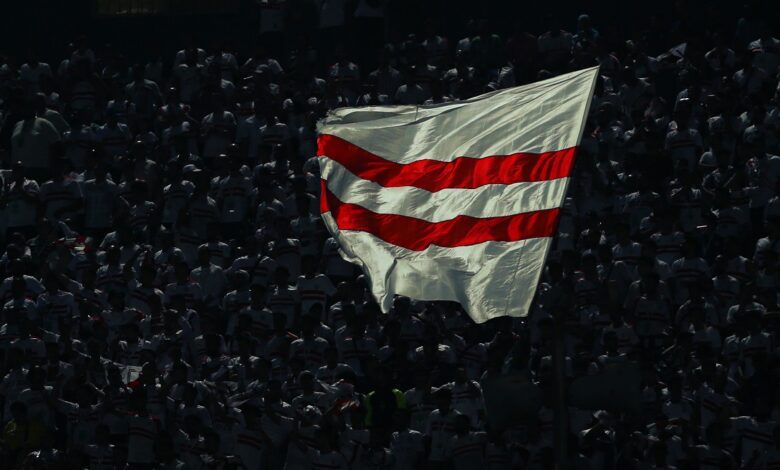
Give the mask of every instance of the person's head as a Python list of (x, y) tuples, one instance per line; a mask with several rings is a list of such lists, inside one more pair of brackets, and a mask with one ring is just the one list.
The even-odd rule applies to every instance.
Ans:
[(393, 307), (395, 314), (401, 318), (408, 316), (411, 311), (411, 299), (408, 297), (398, 295), (393, 300)]
[(277, 312), (273, 312), (273, 327), (275, 335), (286, 335), (286, 327), (287, 319), (286, 315), (282, 312), (275, 311)]
[(301, 260), (301, 269), (303, 274), (307, 277), (312, 277), (316, 273), (317, 267), (317, 260), (315, 256), (309, 255), (304, 255)]
[(67, 176), (70, 171), (70, 162), (61, 157), (54, 155), (50, 160), (51, 172), (54, 180), (63, 180)]
[(277, 403), (281, 400), (282, 396), (282, 383), (278, 380), (269, 380), (265, 391), (264, 398), (265, 402), (271, 404)]
[(120, 335), (123, 340), (133, 342), (137, 342), (140, 336), (140, 331), (139, 326), (135, 323), (127, 323), (122, 325), (120, 329)]
[(316, 325), (320, 325), (324, 308), (322, 303), (316, 303), (310, 306), (306, 316), (311, 317)]
[(220, 112), (224, 111), (225, 107), (224, 96), (220, 93), (213, 93), (211, 96), (211, 102), (214, 112)]
[(146, 181), (140, 180), (134, 180), (131, 185), (131, 193), (132, 199), (135, 204), (139, 204), (143, 202), (147, 199), (148, 191), (148, 186)]
[(205, 351), (208, 356), (214, 357), (220, 355), (223, 351), (223, 339), (218, 333), (214, 332), (210, 332), (203, 335)]
[(305, 365), (303, 359), (299, 356), (294, 356), (289, 360), (287, 364), (291, 374), (295, 378), (297, 378), (299, 373), (303, 371)]
[(592, 252), (588, 252), (582, 256), (581, 261), (581, 268), (586, 277), (587, 278), (592, 279), (598, 275), (597, 267), (598, 265), (596, 257)]
[(577, 27), (579, 32), (586, 32), (590, 31), (592, 27), (591, 20), (588, 14), (581, 14), (578, 18), (577, 23)]
[(658, 274), (654, 272), (649, 272), (643, 277), (642, 281), (642, 285), (644, 292), (648, 295), (654, 295), (657, 293), (660, 280)]
[(313, 338), (315, 336), (317, 325), (315, 319), (307, 315), (302, 317), (301, 324), (301, 328), (302, 336), (307, 339)]
[(613, 353), (617, 351), (618, 346), (619, 342), (618, 341), (618, 337), (615, 331), (606, 331), (603, 336), (603, 343), (605, 352), (609, 353)]
[(48, 292), (53, 293), (58, 291), (60, 287), (58, 276), (54, 272), (50, 272), (45, 275), (44, 280), (44, 286)]
[(14, 421), (18, 423), (26, 422), (28, 415), (28, 408), (26, 404), (20, 401), (14, 401), (10, 407), (11, 415)]
[(463, 436), (467, 434), (470, 430), (471, 425), (470, 424), (470, 419), (468, 415), (462, 414), (458, 414), (455, 418), (454, 426), (455, 432), (458, 436)]
[(305, 370), (300, 372), (298, 376), (298, 380), (302, 390), (305, 394), (309, 394), (313, 393), (315, 383), (314, 379), (314, 375), (310, 372)]
[(143, 81), (145, 72), (144, 67), (143, 65), (139, 63), (135, 63), (132, 67), (132, 77), (134, 81)]
[(338, 361), (338, 353), (337, 349), (329, 345), (324, 352), (324, 356), (326, 365), (330, 367), (335, 367)]
[(198, 414), (189, 414), (184, 417), (183, 424), (184, 431), (191, 436), (196, 436), (200, 434), (203, 430), (203, 424)]
[[(345, 315), (345, 321), (347, 324), (347, 329), (351, 334), (352, 338), (356, 340), (361, 339), (365, 336), (366, 329), (366, 325), (365, 318), (360, 315), (352, 315), (348, 321)], [(350, 307), (354, 309), (354, 305)]]
[(211, 256), (209, 250), (207, 246), (202, 246), (198, 248), (197, 255), (198, 262), (201, 267), (207, 267), (211, 264), (210, 261)]
[(218, 433), (212, 429), (208, 429), (203, 433), (204, 441), (204, 446), (206, 453), (213, 455), (219, 453), (221, 439)]
[(336, 430), (323, 428), (317, 432), (316, 437), (316, 442), (317, 446), (321, 452), (325, 453), (329, 453), (336, 449), (338, 444), (338, 432), (334, 432)]
[(263, 308), (265, 304), (266, 294), (266, 289), (263, 285), (255, 284), (250, 287), (250, 299), (251, 305), (255, 308)]
[(449, 413), (452, 400), (452, 392), (447, 388), (439, 388), (435, 393), (435, 400), (437, 408), (442, 414), (447, 414)]
[(36, 390), (42, 390), (44, 386), (45, 382), (46, 374), (45, 370), (37, 366), (32, 366), (28, 371), (27, 376), (27, 380), (29, 384), (31, 389)]
[(286, 287), (289, 283), (289, 271), (284, 266), (280, 266), (275, 269), (274, 274), (274, 283), (279, 286)]
[(624, 244), (630, 242), (630, 233), (629, 224), (621, 222), (616, 225), (615, 232), (616, 238), (619, 243)]
[[(151, 385), (155, 383), (157, 379), (157, 367), (155, 361), (150, 359), (150, 360), (142, 363), (141, 370), (139, 376), (139, 382), (146, 385)], [(140, 359), (143, 361), (143, 357)]]
[(249, 273), (242, 269), (238, 269), (233, 272), (230, 277), (231, 282), (234, 288), (238, 291), (242, 292), (246, 292), (250, 286), (250, 280)]
[(713, 423), (706, 427), (705, 431), (705, 435), (707, 443), (711, 446), (717, 448), (721, 447), (722, 441), (722, 431), (719, 424)]
[(154, 450), (156, 461), (166, 463), (175, 459), (176, 455), (176, 451), (174, 446), (173, 439), (169, 433), (165, 432), (161, 432), (156, 435), (154, 442)]
[(745, 318), (747, 327), (747, 331), (752, 335), (759, 335), (762, 331), (761, 313), (757, 310), (751, 310), (745, 313)]
[(458, 365), (455, 370), (454, 378), (455, 382), (455, 383), (460, 384), (466, 383), (468, 380), (468, 375), (467, 375), (465, 367), (462, 365)]
[(694, 258), (698, 256), (698, 243), (691, 238), (689, 238), (684, 241), (681, 250), (685, 258), (690, 259)]
[(681, 400), (682, 392), (683, 378), (681, 374), (675, 372), (667, 381), (667, 387), (670, 399), (674, 402), (679, 402), (680, 398)]
[(17, 300), (23, 299), (27, 291), (27, 283), (23, 277), (13, 277), (11, 284), (11, 293), (13, 298)]
[(674, 112), (674, 118), (677, 124), (678, 128), (683, 129), (687, 128), (691, 114), (692, 110), (692, 101), (688, 98), (682, 98), (677, 101)]
[(154, 267), (150, 266), (142, 266), (140, 274), (140, 283), (142, 287), (148, 288), (153, 287), (154, 282), (156, 275), (156, 271)]
[(253, 108), (255, 117), (259, 119), (264, 119), (267, 114), (267, 109), (268, 107), (265, 100), (259, 99), (255, 99), (253, 102)]
[(122, 376), (120, 371), (118, 367), (114, 366), (109, 366), (106, 370), (107, 378), (110, 385), (114, 387), (120, 387), (123, 383)]
[(281, 215), (277, 215), (273, 221), (273, 227), (277, 234), (279, 239), (285, 238), (290, 231), (290, 223), (289, 219)]
[(192, 382), (188, 382), (183, 386), (182, 395), (182, 402), (187, 406), (193, 406), (196, 404), (197, 394), (197, 390)]
[(176, 263), (174, 267), (174, 275), (177, 282), (181, 284), (185, 284), (189, 281), (190, 271), (188, 266), (185, 262), (181, 261)]
[(16, 161), (12, 164), (11, 171), (11, 176), (14, 182), (21, 184), (25, 179), (25, 175), (24, 166), (21, 161)]
[(393, 417), (393, 423), (395, 431), (403, 431), (410, 428), (411, 420), (411, 413), (408, 409), (402, 408), (396, 411)]
[(32, 119), (36, 117), (37, 102), (33, 97), (29, 97), (20, 100), (19, 114), (22, 120), (28, 120)]

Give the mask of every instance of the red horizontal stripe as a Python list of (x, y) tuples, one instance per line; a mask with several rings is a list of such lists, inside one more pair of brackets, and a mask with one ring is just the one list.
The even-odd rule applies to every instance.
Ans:
[(489, 156), (481, 158), (458, 157), (449, 162), (424, 159), (405, 164), (394, 162), (373, 154), (351, 143), (333, 135), (323, 134), (318, 137), (318, 155), (327, 157), (337, 162), (360, 178), (372, 181), (384, 187), (400, 187), (411, 186), (433, 192), (449, 188), (471, 189), (490, 184), (509, 184), (523, 182), (544, 181), (570, 176), (574, 160), (575, 147), (543, 153), (518, 153), (501, 156)]
[(432, 245), (443, 247), (452, 247), (473, 245), (488, 241), (517, 241), (532, 238), (551, 237), (554, 233), (557, 218), (560, 212), (558, 208), (499, 217), (481, 218), (461, 215), (449, 220), (435, 223), (406, 216), (391, 214), (379, 214), (354, 204), (342, 202), (327, 189), (326, 183), (323, 179), (322, 186), (321, 209), (323, 213), (330, 211), (339, 229), (368, 232), (387, 242), (410, 250), (421, 251)]

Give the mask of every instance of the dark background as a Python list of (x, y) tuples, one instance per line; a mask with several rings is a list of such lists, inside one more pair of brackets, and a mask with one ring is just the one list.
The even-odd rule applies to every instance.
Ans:
[[(21, 59), (32, 46), (44, 60), (63, 57), (66, 45), (80, 34), (86, 34), (94, 48), (111, 43), (129, 59), (149, 59), (151, 51), (158, 51), (166, 60), (182, 46), (183, 37), (195, 37), (203, 46), (226, 41), (239, 51), (252, 48), (258, 40), (259, 7), (255, 0), (21, 0), (6, 8), (0, 20), (0, 53)], [(546, 1), (472, 0), (389, 0), (389, 25), (394, 37), (423, 31), (428, 22), (434, 22), (437, 30), (454, 40), (464, 35), (468, 21), (472, 19), (487, 19), (491, 32), (504, 33), (520, 30), (539, 34), (549, 29), (545, 16), (552, 15), (561, 27), (570, 31), (575, 29), (577, 14), (588, 12), (605, 39), (637, 39), (654, 33), (654, 23), (674, 24), (675, 34), (648, 41), (649, 54), (660, 53), (664, 47), (696, 37), (704, 29), (722, 31), (732, 35), (737, 18), (744, 16), (745, 1), (626, 1), (610, 0), (586, 2), (572, 0)], [(780, 2), (752, 1), (750, 6), (768, 22), (777, 24), (780, 15)], [(313, 34), (317, 30), (302, 23), (287, 28), (294, 34)], [(304, 12), (311, 8), (310, 0), (287, 0), (292, 7)]]

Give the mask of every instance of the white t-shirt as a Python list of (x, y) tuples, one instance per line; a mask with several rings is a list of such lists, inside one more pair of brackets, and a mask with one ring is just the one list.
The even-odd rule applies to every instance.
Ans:
[(370, 1), (366, 0), (360, 0), (355, 11), (355, 17), (372, 18), (383, 18), (385, 15), (385, 2), (381, 0)]
[(780, 40), (773, 37), (766, 39), (757, 39), (751, 42), (748, 46), (748, 50), (754, 54), (754, 58), (753, 65), (764, 70), (771, 75), (775, 74), (780, 64)]
[(101, 144), (107, 154), (113, 157), (123, 156), (127, 152), (127, 147), (130, 142), (132, 135), (127, 125), (118, 122), (115, 127), (111, 127), (107, 124), (100, 127), (95, 133), (97, 139)]
[(301, 299), (301, 311), (303, 315), (307, 314), (314, 305), (319, 304), (323, 306), (323, 312), (328, 298), (335, 294), (336, 290), (330, 280), (324, 274), (318, 274), (309, 280), (304, 276), (299, 276), (296, 283), (296, 286)]
[(236, 121), (234, 115), (228, 111), (223, 111), (221, 114), (211, 113), (205, 116), (202, 121), (202, 127), (206, 135), (204, 139), (203, 156), (207, 158), (217, 156), (225, 152), (232, 140), (231, 133), (236, 127)]
[(163, 201), (162, 222), (166, 224), (174, 224), (177, 220), (179, 213), (185, 206), (189, 198), (193, 193), (195, 188), (192, 182), (184, 180), (179, 182), (166, 185), (163, 191)]
[(199, 266), (192, 271), (191, 275), (191, 279), (199, 283), (203, 290), (204, 299), (209, 297), (210, 301), (209, 304), (214, 305), (221, 299), (228, 284), (227, 279), (221, 267), (219, 267), (212, 264), (205, 268)]
[[(174, 67), (186, 62), (186, 50), (182, 49), (177, 52), (174, 59), (174, 64), (173, 62)], [(197, 48), (196, 51), (197, 60), (196, 61), (197, 64), (202, 65), (205, 63), (206, 55), (206, 50), (199, 48)]]
[(262, 430), (273, 444), (275, 447), (281, 447), (286, 442), (289, 435), (293, 431), (294, 419), (281, 415), (277, 415), (278, 419), (277, 421), (272, 420), (267, 414), (263, 414), (260, 421)]
[(107, 180), (100, 182), (92, 179), (85, 182), (82, 189), (84, 197), (84, 225), (88, 228), (95, 228), (104, 229), (111, 226), (113, 219), (114, 206), (113, 202), (118, 192), (117, 185), (111, 181)]
[(391, 444), (391, 449), (395, 458), (395, 464), (394, 468), (397, 470), (403, 470), (415, 468), (425, 450), (424, 441), (424, 435), (417, 431), (408, 429), (392, 433)]
[(31, 92), (35, 93), (39, 91), (39, 86), (41, 78), (42, 77), (52, 78), (52, 72), (49, 64), (40, 62), (33, 66), (27, 63), (22, 64), (19, 70), (19, 79), (26, 84)]
[(242, 426), (234, 426), (235, 439), (235, 443), (234, 453), (246, 468), (252, 468), (260, 461), (265, 444), (262, 437), (262, 433), (258, 430), (248, 429)]
[(486, 441), (486, 433), (472, 431), (463, 436), (456, 435), (452, 437), (447, 448), (449, 458), (451, 459), (454, 469), (459, 470), (463, 470), (479, 468), (484, 468), (484, 453)]
[(20, 189), (15, 181), (11, 182), (6, 193), (6, 204), (4, 209), (7, 227), (22, 227), (31, 226), (35, 224), (37, 206), (33, 200), (28, 200), (21, 196), (21, 191), (25, 192), (35, 199), (39, 198), (39, 185), (33, 180), (29, 180), (25, 179)]
[(41, 201), (45, 208), (45, 216), (51, 220), (60, 220), (69, 214), (61, 213), (57, 214), (58, 211), (82, 199), (82, 194), (79, 185), (74, 181), (63, 180), (65, 181), (48, 181), (41, 186), (39, 196), (40, 194)]
[(235, 176), (231, 175), (220, 180), (218, 184), (218, 197), (221, 207), (221, 223), (228, 223), (241, 222), (247, 218), (250, 202), (254, 192), (253, 186), (251, 182), (248, 178), (241, 176)]
[(48, 120), (37, 117), (17, 122), (13, 130), (11, 138), (12, 148), (12, 156), (15, 161), (21, 161), (26, 168), (33, 168), (41, 169), (49, 167), (49, 156), (50, 146), (60, 140), (60, 134)]
[(202, 71), (202, 67), (198, 65), (192, 66), (182, 63), (175, 66), (173, 72), (174, 77), (178, 80), (179, 86), (179, 98), (184, 103), (191, 103), (196, 97), (201, 85)]
[(284, 11), (287, 5), (286, 0), (260, 0), (260, 33), (281, 32), (284, 27)]
[(112, 470), (116, 468), (115, 455), (116, 450), (114, 445), (109, 444), (105, 446), (99, 446), (94, 444), (90, 444), (84, 449), (85, 453), (89, 458), (89, 470)]
[(98, 142), (98, 138), (91, 126), (83, 126), (85, 127), (74, 128), (63, 133), (63, 140), (65, 144), (65, 156), (73, 165), (76, 169), (80, 169), (84, 168), (89, 150)]
[(236, 141), (244, 144), (247, 148), (247, 155), (250, 160), (254, 160), (257, 156), (257, 150), (262, 140), (262, 134), (265, 127), (266, 121), (261, 117), (254, 115), (243, 120), (239, 123), (236, 134)]
[(431, 440), (431, 444), (429, 456), (429, 461), (443, 461), (447, 460), (449, 453), (449, 446), (454, 435), (454, 427), (455, 419), (460, 413), (454, 410), (450, 410), (448, 414), (443, 416), (438, 409), (434, 409), (429, 416), (426, 428), (426, 434)]
[(319, 24), (320, 28), (327, 28), (344, 26), (346, 13), (346, 0), (322, 0), (321, 5)]
[(540, 54), (549, 56), (551, 58), (555, 58), (568, 55), (571, 51), (573, 43), (573, 36), (569, 33), (562, 30), (559, 34), (554, 35), (549, 32), (543, 33), (538, 39), (538, 49)]

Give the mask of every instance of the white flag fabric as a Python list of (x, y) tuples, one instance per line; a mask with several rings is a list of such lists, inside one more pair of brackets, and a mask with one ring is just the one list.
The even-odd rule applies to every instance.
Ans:
[(525, 316), (529, 310), (556, 227), (599, 69), (590, 68), (528, 85), (497, 91), (463, 101), (427, 106), (384, 106), (338, 109), (329, 114), (318, 126), (318, 158), (322, 176), (321, 210), (324, 223), (339, 245), (342, 258), (361, 266), (369, 280), (372, 293), (385, 313), (391, 308), (394, 294), (404, 295), (417, 300), (455, 300), (479, 323), (501, 316)]

